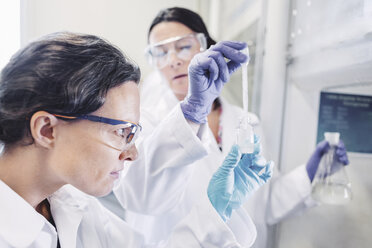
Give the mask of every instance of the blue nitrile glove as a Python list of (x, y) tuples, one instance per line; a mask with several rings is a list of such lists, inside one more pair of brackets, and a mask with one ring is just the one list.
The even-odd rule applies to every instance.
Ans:
[(255, 135), (255, 152), (252, 154), (241, 154), (237, 145), (233, 145), (231, 150), (225, 159), (222, 165), (214, 174), (211, 180), (210, 180), (207, 193), (212, 204), (224, 221), (231, 217), (232, 210), (237, 209), (244, 203), (251, 194), (270, 179), (272, 175), (272, 171), (274, 164), (272, 161), (267, 162), (259, 153), (259, 142)]
[[(210, 112), (213, 101), (219, 96), (224, 84), (229, 80), (230, 76), (240, 65), (248, 60), (248, 56), (239, 50), (241, 50), (247, 47), (246, 43), (242, 42), (224, 41), (218, 43), (207, 50), (196, 55), (191, 61), (189, 67), (189, 90), (188, 95), (181, 104), (181, 108), (184, 114), (185, 118), (200, 124), (206, 122), (206, 117)], [(230, 61), (226, 62), (225, 57)]]
[[(323, 155), (330, 149), (330, 146), (328, 142), (324, 140), (318, 144), (315, 150), (309, 159), (306, 165), (306, 169), (311, 183), (319, 166), (319, 164)], [(340, 140), (335, 153), (337, 161), (345, 165), (349, 164), (349, 162), (346, 149), (342, 140)], [(331, 174), (333, 171), (331, 167), (331, 169)]]

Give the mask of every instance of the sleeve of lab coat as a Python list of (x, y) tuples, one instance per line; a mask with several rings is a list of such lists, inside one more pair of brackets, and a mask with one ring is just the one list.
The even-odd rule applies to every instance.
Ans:
[(205, 195), (198, 204), (193, 207), (191, 211), (174, 229), (170, 238), (164, 247), (171, 248), (169, 247), (187, 248), (191, 247), (226, 248), (251, 247), (256, 239), (257, 234), (255, 226), (248, 214), (241, 212), (234, 212), (237, 216), (237, 218), (241, 218), (239, 226), (239, 232), (244, 235), (244, 243), (238, 242), (239, 238), (222, 219), (215, 210), (209, 200), (207, 194)]
[[(268, 197), (266, 212), (266, 222), (270, 225), (275, 224), (287, 217), (300, 214), (308, 208), (317, 205), (310, 196), (311, 190), (311, 184), (306, 171), (305, 165), (301, 165), (286, 174), (282, 174), (278, 171), (277, 162), (274, 168), (274, 175), (270, 182), (270, 191)], [(269, 160), (271, 155), (265, 152), (267, 140), (261, 126), (258, 120), (254, 131), (261, 137), (260, 142), (261, 142), (262, 152), (263, 156)]]
[(311, 193), (311, 183), (308, 177), (306, 170), (305, 165), (301, 165), (296, 168), (288, 173), (284, 175), (279, 175), (274, 178), (271, 183), (271, 188), (269, 199), (269, 204), (267, 214), (267, 220), (268, 224), (273, 224), (277, 223), (284, 218), (293, 215), (302, 213), (306, 209), (310, 207), (317, 205), (312, 199), (310, 195)]
[[(121, 219), (107, 211), (107, 214), (110, 220), (104, 224), (105, 232), (110, 243), (107, 247), (118, 247), (126, 243), (126, 247), (139, 247), (139, 246), (147, 248), (199, 248), (235, 248), (248, 247), (252, 246), (257, 236), (257, 232), (254, 223), (246, 212), (242, 208), (241, 211), (234, 211), (231, 220), (235, 218), (239, 219), (239, 223), (234, 230), (231, 226), (225, 223), (215, 210), (208, 198), (207, 194), (195, 205), (190, 212), (173, 230), (168, 240), (162, 243), (143, 245), (143, 238), (137, 233), (129, 228)], [(112, 245), (117, 243), (117, 246)]]
[[(308, 208), (317, 205), (310, 196), (311, 190), (311, 184), (306, 171), (305, 165), (300, 165), (286, 174), (282, 174), (278, 171), (277, 162), (274, 168), (274, 173), (269, 186), (270, 190), (268, 197), (266, 212), (266, 220), (267, 224), (272, 225), (277, 223), (287, 217), (300, 214)], [(265, 145), (267, 141), (261, 126), (257, 126), (257, 130), (261, 138), (261, 142), (264, 156), (266, 156), (265, 151)]]
[(201, 125), (198, 135), (196, 135), (184, 117), (179, 104), (169, 113), (169, 115), (159, 123), (154, 123), (151, 118), (151, 113), (141, 113), (141, 121), (143, 128), (144, 138), (138, 143), (138, 159), (125, 165), (130, 167), (127, 174), (122, 180), (120, 187), (114, 190), (115, 195), (124, 208), (138, 213), (158, 215), (165, 212), (170, 209), (175, 207), (182, 197), (193, 171), (192, 163), (205, 156), (207, 152), (203, 144), (203, 140), (205, 125)]

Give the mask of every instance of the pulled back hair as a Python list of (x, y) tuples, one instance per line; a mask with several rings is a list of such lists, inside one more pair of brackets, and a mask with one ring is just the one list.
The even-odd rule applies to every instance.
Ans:
[(177, 22), (181, 23), (189, 28), (193, 31), (197, 33), (202, 33), (206, 36), (207, 40), (207, 45), (208, 49), (211, 45), (217, 44), (210, 36), (206, 26), (199, 14), (196, 13), (188, 9), (177, 7), (173, 7), (171, 8), (167, 8), (160, 11), (154, 19), (151, 24), (148, 33), (148, 38), (152, 29), (158, 24), (164, 22)]
[(104, 104), (107, 91), (128, 81), (140, 82), (140, 70), (137, 65), (126, 57), (120, 50), (101, 38), (91, 35), (62, 32), (48, 35), (28, 45), (15, 54), (1, 72), (0, 83), (0, 141), (6, 146), (22, 141), (26, 137), (31, 137), (30, 132), (29, 121), (35, 112), (42, 110), (55, 114), (61, 114), (75, 116), (94, 112)]

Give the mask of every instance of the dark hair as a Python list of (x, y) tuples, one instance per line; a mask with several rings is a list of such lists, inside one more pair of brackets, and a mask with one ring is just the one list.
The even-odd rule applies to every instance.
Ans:
[(177, 22), (181, 23), (189, 28), (193, 31), (197, 33), (202, 33), (206, 36), (207, 40), (207, 45), (208, 49), (211, 45), (217, 44), (210, 36), (206, 26), (199, 14), (196, 13), (188, 9), (177, 7), (167, 8), (160, 11), (154, 19), (151, 24), (148, 33), (148, 37), (152, 29), (158, 24), (164, 22)]
[(31, 43), (16, 53), (2, 71), (0, 81), (0, 140), (5, 146), (17, 143), (30, 135), (29, 122), (34, 113), (41, 110), (56, 114), (61, 114), (74, 116), (94, 112), (104, 104), (108, 90), (129, 81), (140, 82), (140, 70), (138, 66), (124, 55), (120, 50), (101, 38), (91, 35), (61, 32), (51, 34)]

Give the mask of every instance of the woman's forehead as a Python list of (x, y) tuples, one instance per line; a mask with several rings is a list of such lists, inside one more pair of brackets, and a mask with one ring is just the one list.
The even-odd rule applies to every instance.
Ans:
[(177, 22), (163, 22), (158, 24), (151, 30), (149, 38), (149, 42), (150, 44), (154, 44), (172, 37), (182, 36), (193, 33), (193, 31), (188, 27), (181, 23)]
[(140, 102), (138, 85), (134, 82), (130, 81), (109, 90), (106, 96), (104, 105), (101, 108), (94, 112), (94, 114), (114, 119), (125, 120), (130, 121), (134, 123), (138, 123), (139, 119), (139, 106)]

